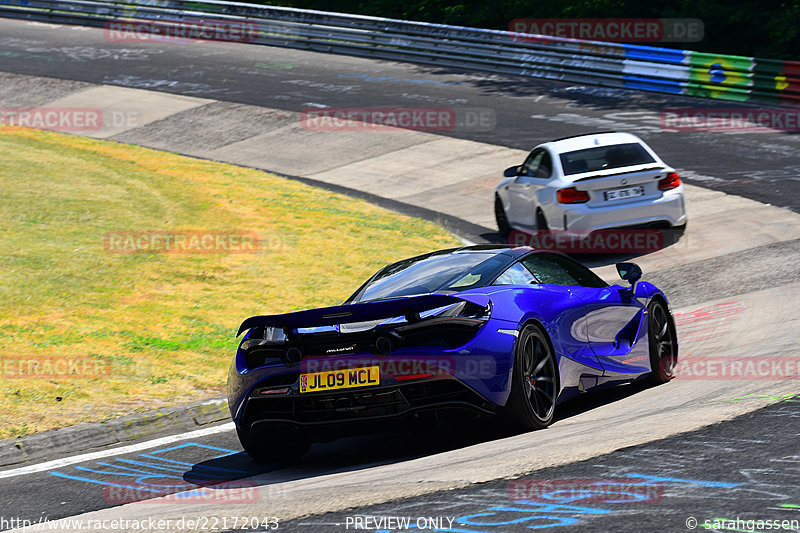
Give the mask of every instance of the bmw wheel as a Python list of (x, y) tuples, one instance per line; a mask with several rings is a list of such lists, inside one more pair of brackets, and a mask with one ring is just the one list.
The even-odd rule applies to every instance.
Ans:
[(501, 235), (506, 236), (511, 232), (511, 228), (509, 223), (501, 200), (499, 196), (495, 194), (495, 215), (498, 231)]
[(548, 231), (548, 226), (545, 215), (541, 209), (537, 209), (536, 214), (536, 227), (537, 231), (545, 232)]

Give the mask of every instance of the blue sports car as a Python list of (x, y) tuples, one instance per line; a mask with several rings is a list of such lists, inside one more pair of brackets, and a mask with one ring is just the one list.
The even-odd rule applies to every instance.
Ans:
[(661, 384), (673, 378), (678, 348), (674, 321), (664, 294), (652, 284), (640, 281), (641, 269), (633, 263), (617, 263), (618, 275), (630, 285), (608, 285), (590, 270), (563, 254), (530, 248), (480, 245), (438, 251), (396, 262), (381, 269), (341, 305), (276, 315), (254, 316), (243, 321), (238, 333), (247, 332), (238, 348), (228, 379), (229, 406), (244, 450), (258, 461), (275, 461), (301, 457), (314, 441), (329, 440), (340, 435), (373, 430), (383, 423), (456, 409), (501, 416), (518, 430), (544, 429), (552, 422), (557, 403), (580, 392), (605, 385), (642, 379)]

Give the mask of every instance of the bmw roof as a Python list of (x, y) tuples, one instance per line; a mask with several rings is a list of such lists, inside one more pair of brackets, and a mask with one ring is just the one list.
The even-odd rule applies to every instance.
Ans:
[(544, 143), (539, 146), (545, 146), (556, 153), (568, 152), (602, 146), (630, 143), (641, 143), (641, 139), (629, 133), (619, 132), (604, 132), (600, 133), (594, 133), (564, 138)]

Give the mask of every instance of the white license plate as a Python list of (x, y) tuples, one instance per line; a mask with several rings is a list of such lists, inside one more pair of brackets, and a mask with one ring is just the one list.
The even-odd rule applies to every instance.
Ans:
[(638, 186), (634, 187), (624, 188), (605, 191), (604, 194), (604, 201), (613, 201), (642, 196), (644, 195), (644, 186)]

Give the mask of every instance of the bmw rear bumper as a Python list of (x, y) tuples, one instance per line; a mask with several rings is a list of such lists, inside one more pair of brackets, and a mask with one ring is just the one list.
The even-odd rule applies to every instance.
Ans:
[(664, 224), (672, 227), (685, 225), (687, 219), (682, 185), (678, 188), (664, 193), (661, 197), (654, 199), (649, 199), (605, 206), (591, 206), (587, 204), (572, 204), (563, 206), (563, 217), (561, 221), (562, 228), (570, 233), (581, 234), (586, 234), (593, 231), (635, 226), (644, 226), (654, 224)]

